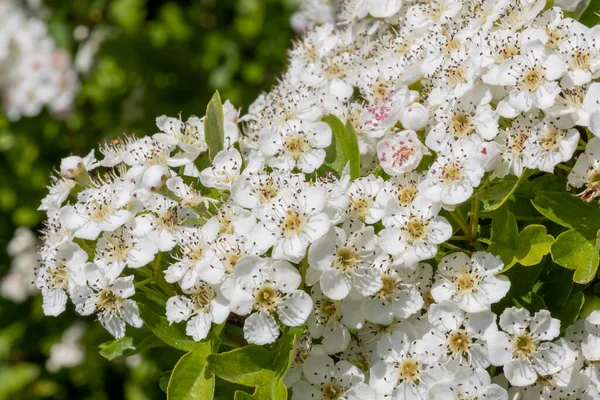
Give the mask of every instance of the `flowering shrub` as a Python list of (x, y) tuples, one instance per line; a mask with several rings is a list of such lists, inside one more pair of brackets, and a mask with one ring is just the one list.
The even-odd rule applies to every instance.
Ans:
[[(221, 379), (247, 388), (236, 391), (235, 399), (307, 399), (600, 398), (597, 371), (600, 311), (596, 280), (599, 257), (596, 236), (600, 226), (600, 91), (600, 29), (587, 26), (540, 1), (466, 2), (459, 0), (416, 2), (369, 0), (307, 8), (294, 18), (295, 27), (305, 34), (291, 51), (288, 70), (274, 89), (258, 98), (244, 116), (216, 93), (203, 117), (157, 117), (158, 134), (141, 137), (129, 136), (99, 145), (102, 157), (65, 157), (41, 207), (48, 214), (36, 280), (47, 316), (61, 314), (70, 298), (77, 312), (95, 317), (117, 339), (101, 347), (107, 359), (130, 355), (153, 346), (168, 345), (185, 353), (171, 371), (166, 389), (169, 399), (212, 398)], [(148, 338), (136, 344), (127, 334), (133, 328), (147, 329)], [(588, 9), (580, 17), (594, 26)]]

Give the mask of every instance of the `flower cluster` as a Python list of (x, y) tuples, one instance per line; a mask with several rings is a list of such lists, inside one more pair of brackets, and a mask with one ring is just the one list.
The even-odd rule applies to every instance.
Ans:
[[(316, 2), (330, 12), (297, 17), (302, 30), (309, 30), (290, 52), (289, 69), (274, 89), (258, 98), (243, 117), (230, 103), (214, 98), (204, 118), (156, 118), (159, 133), (141, 138), (129, 136), (100, 145), (101, 157), (65, 157), (41, 207), (48, 214), (37, 280), (48, 316), (63, 312), (69, 296), (80, 315), (94, 314), (116, 338), (124, 336), (126, 323), (139, 328), (143, 323), (136, 303), (149, 295), (165, 299), (166, 317), (172, 324), (185, 324), (186, 333), (196, 341), (207, 339), (212, 327), (230, 320), (242, 324), (245, 341), (261, 346), (275, 342), (285, 330), (302, 326), (306, 333), (298, 339), (295, 362), (285, 379), (295, 398), (356, 399), (547, 398), (599, 398), (596, 367), (597, 315), (591, 314), (580, 331), (560, 339), (560, 322), (545, 309), (535, 313), (509, 306), (496, 314), (491, 310), (511, 289), (501, 258), (482, 247), (467, 254), (446, 243), (459, 228), (468, 236), (478, 226), (466, 226), (458, 208), (484, 181), (522, 175), (526, 169), (551, 173), (585, 146), (569, 176), (569, 186), (581, 189), (581, 199), (590, 201), (600, 196), (600, 139), (583, 140), (580, 131), (600, 136), (600, 83), (595, 83), (600, 67), (600, 30), (587, 28), (541, 0), (482, 1), (444, 0), (418, 1), (366, 0), (344, 2), (337, 8)], [(449, 214), (457, 218), (458, 228), (448, 221)]]
[(79, 85), (77, 75), (71, 65), (71, 57), (69, 52), (55, 47), (54, 40), (48, 35), (46, 23), (32, 14), (32, 10), (24, 6), (23, 1), (13, 0), (4, 0), (0, 5), (0, 94), (2, 98), (4, 111), (10, 120), (17, 120), (24, 116), (31, 117), (39, 114), (43, 107), (47, 107), (53, 115), (62, 116), (71, 110), (74, 97)]

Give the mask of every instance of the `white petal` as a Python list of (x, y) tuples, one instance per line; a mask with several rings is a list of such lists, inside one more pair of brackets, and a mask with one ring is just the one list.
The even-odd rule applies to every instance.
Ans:
[(273, 317), (264, 312), (256, 312), (248, 317), (245, 322), (243, 329), (244, 333), (244, 337), (248, 343), (262, 345), (273, 343), (279, 336), (280, 332), (277, 324)]
[(313, 302), (311, 297), (306, 292), (299, 290), (297, 290), (277, 307), (277, 310), (280, 321), (287, 326), (299, 326), (303, 324), (312, 310)]

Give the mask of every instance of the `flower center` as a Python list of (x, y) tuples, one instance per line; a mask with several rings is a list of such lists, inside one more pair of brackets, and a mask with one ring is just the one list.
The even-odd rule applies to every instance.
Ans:
[(468, 113), (459, 111), (453, 115), (450, 124), (450, 129), (454, 132), (454, 136), (458, 137), (467, 135), (471, 133), (474, 127), (473, 124), (473, 120), (472, 116)]
[(422, 238), (426, 235), (426, 226), (420, 218), (416, 217), (412, 217), (408, 222), (406, 226), (406, 230), (408, 234), (408, 240), (409, 244), (411, 244), (418, 240)]
[(337, 79), (341, 79), (345, 76), (345, 72), (341, 65), (332, 61), (331, 62), (324, 70), (324, 75), (327, 80)]
[(323, 299), (325, 300), (322, 300), (320, 305), (321, 313), (329, 318), (336, 317), (338, 314), (338, 306), (336, 302), (332, 300), (328, 299)]
[(402, 144), (396, 147), (396, 146), (392, 147), (393, 153), (393, 161), (392, 165), (395, 167), (400, 167), (412, 157), (415, 153), (415, 148), (412, 146)]
[(547, 151), (551, 152), (555, 152), (559, 150), (559, 138), (562, 136), (560, 131), (553, 127), (549, 127), (545, 132), (541, 140), (541, 146)]
[(402, 360), (398, 366), (398, 371), (401, 378), (405, 381), (416, 383), (418, 382), (422, 368), (421, 364), (415, 360), (411, 358), (407, 358)]
[(353, 248), (349, 247), (342, 247), (337, 250), (336, 256), (333, 261), (333, 268), (334, 268), (343, 272), (350, 272), (356, 269), (360, 260), (360, 257)]
[(220, 214), (218, 217), (219, 221), (219, 234), (233, 234), (234, 230), (232, 220), (229, 216), (224, 215)]
[(91, 221), (99, 223), (104, 221), (112, 215), (113, 211), (111, 206), (105, 203), (99, 201), (93, 198), (92, 203), (93, 208), (89, 216), (89, 218)]
[(513, 338), (513, 357), (524, 359), (531, 358), (536, 351), (537, 345), (534, 339), (527, 334), (524, 334)]
[(388, 302), (388, 303), (392, 302), (394, 294), (397, 292), (396, 279), (391, 274), (385, 273), (382, 277), (382, 287), (378, 293), (378, 297)]
[(68, 281), (68, 274), (67, 270), (65, 266), (61, 264), (57, 264), (55, 268), (48, 268), (46, 271), (49, 277), (48, 281), (49, 280), (54, 288), (64, 289), (67, 285)]
[(522, 80), (522, 84), (524, 88), (530, 91), (534, 91), (543, 84), (544, 81), (542, 72), (540, 67), (536, 67), (529, 70), (523, 75)]
[(470, 335), (463, 329), (458, 329), (451, 332), (450, 333), (447, 339), (447, 344), (448, 348), (453, 354), (457, 355), (461, 355), (469, 350), (472, 344), (472, 339)]
[(524, 131), (521, 131), (513, 135), (509, 135), (508, 144), (507, 146), (510, 151), (515, 154), (520, 154), (524, 151), (526, 143), (529, 137), (528, 133)]
[(194, 291), (191, 295), (192, 305), (195, 310), (205, 312), (209, 311), (211, 302), (216, 296), (215, 291), (207, 283), (203, 282), (196, 286)]
[(476, 293), (479, 282), (479, 278), (474, 274), (467, 272), (466, 266), (461, 268), (461, 273), (457, 276), (454, 283), (459, 292), (464, 293)]
[(587, 172), (587, 183), (586, 188), (581, 195), (582, 200), (589, 202), (591, 201), (600, 194), (600, 168), (592, 169)]
[(303, 232), (305, 221), (302, 215), (298, 211), (287, 210), (286, 214), (283, 221), (283, 234), (288, 237), (297, 235)]
[(233, 252), (227, 256), (225, 260), (225, 269), (227, 274), (231, 274), (233, 273), (238, 260), (242, 257), (242, 254), (237, 252)]
[(589, 50), (583, 49), (575, 49), (572, 55), (570, 60), (570, 64), (572, 69), (579, 69), (590, 70), (590, 54)]
[(284, 147), (287, 153), (297, 160), (299, 158), (310, 149), (308, 141), (304, 135), (291, 135), (286, 139)]
[(366, 196), (361, 196), (357, 198), (351, 197), (350, 199), (351, 203), (350, 208), (351, 213), (356, 217), (364, 220), (368, 213), (368, 211), (372, 203), (371, 199)]
[(169, 209), (158, 217), (157, 221), (157, 225), (158, 229), (166, 230), (168, 231), (172, 231), (176, 230), (178, 223), (177, 211), (173, 209)]
[(443, 184), (450, 185), (454, 183), (462, 181), (462, 166), (457, 163), (451, 163), (451, 164), (443, 166), (441, 170), (441, 177)]
[(399, 189), (398, 192), (397, 198), (400, 204), (400, 205), (405, 206), (412, 204), (415, 199), (417, 195), (417, 192), (415, 188), (411, 187), (404, 187), (406, 188)]
[(345, 392), (344, 388), (340, 385), (336, 383), (329, 383), (323, 387), (322, 391), (323, 395), (323, 399), (332, 400), (341, 400), (345, 398)]
[(112, 311), (117, 311), (120, 307), (120, 298), (113, 292), (111, 287), (107, 286), (101, 290), (98, 294), (97, 309), (101, 310)]
[(277, 196), (279, 191), (275, 186), (272, 178), (269, 178), (265, 183), (260, 186), (259, 191), (259, 200), (261, 204), (269, 203), (273, 199)]
[(548, 36), (548, 40), (547, 45), (552, 48), (557, 48), (561, 41), (563, 36), (561, 32), (559, 30), (555, 30), (551, 29), (547, 26), (545, 30)]
[(386, 81), (378, 80), (375, 84), (373, 88), (374, 95), (376, 99), (382, 100), (387, 99), (390, 93), (391, 87), (390, 81)]
[(467, 83), (466, 70), (464, 66), (459, 65), (454, 67), (448, 68), (446, 71), (446, 76), (448, 84), (452, 87), (455, 87), (461, 84)]
[(266, 283), (256, 291), (255, 296), (255, 307), (263, 311), (269, 312), (275, 310), (280, 300), (279, 294), (276, 288), (272, 284)]
[(516, 56), (520, 54), (520, 52), (519, 48), (509, 43), (504, 43), (502, 49), (500, 49), (499, 54), (504, 60), (506, 60), (514, 56)]

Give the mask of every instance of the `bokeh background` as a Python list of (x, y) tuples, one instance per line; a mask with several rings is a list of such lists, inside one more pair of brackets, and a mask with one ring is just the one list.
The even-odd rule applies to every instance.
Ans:
[[(18, 226), (26, 226), (37, 232), (41, 227), (43, 213), (37, 210), (51, 172), (65, 155), (85, 155), (102, 140), (110, 140), (124, 133), (152, 134), (156, 132), (155, 118), (160, 115), (203, 115), (207, 104), (216, 89), (237, 107), (246, 109), (261, 91), (269, 89), (286, 65), (286, 53), (294, 36), (289, 20), (296, 7), (296, 0), (191, 0), (177, 1), (145, 0), (44, 0), (48, 30), (58, 46), (74, 55), (82, 48), (81, 36), (102, 38), (88, 72), (80, 75), (81, 86), (75, 101), (74, 111), (63, 120), (57, 120), (46, 111), (35, 117), (11, 121), (0, 111), (0, 279), (8, 273), (11, 261), (6, 249)], [(179, 355), (155, 347), (140, 357), (110, 361), (99, 355), (97, 345), (112, 339), (101, 326), (68, 311), (57, 317), (43, 317), (40, 297), (36, 296), (19, 303), (0, 297), (0, 399), (160, 399), (166, 397), (157, 383), (164, 372), (172, 368)], [(217, 388), (217, 398), (230, 399), (234, 394)], [(76, 366), (67, 368), (69, 358)]]

